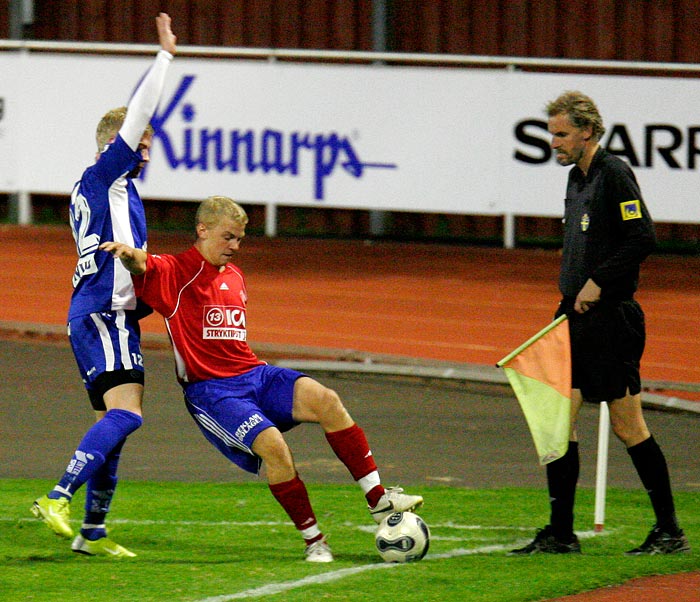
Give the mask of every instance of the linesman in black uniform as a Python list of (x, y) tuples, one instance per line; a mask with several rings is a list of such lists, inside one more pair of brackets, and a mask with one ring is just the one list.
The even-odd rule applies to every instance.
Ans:
[(677, 521), (667, 464), (661, 449), (648, 430), (642, 411), (639, 366), (645, 343), (644, 313), (633, 297), (638, 285), (640, 263), (654, 250), (656, 240), (653, 223), (644, 202), (636, 179), (628, 164), (602, 148), (599, 142), (605, 131), (602, 119), (594, 102), (585, 94), (576, 91), (564, 93), (547, 105), (548, 129), (552, 137), (551, 145), (560, 166), (574, 165), (569, 173), (565, 203), (564, 238), (559, 285), (563, 298), (555, 315), (567, 314), (571, 334), (572, 378), (571, 436), (567, 454), (546, 466), (551, 508), (549, 525), (538, 531), (534, 540), (525, 547), (512, 551), (509, 555), (580, 553), (580, 544), (573, 530), (575, 494), (580, 466), (575, 420), (583, 402), (609, 402), (611, 424), (615, 435), (624, 443), (650, 499), (656, 518), (655, 524), (643, 544), (625, 553), (631, 555), (667, 554), (690, 551), (688, 541)]

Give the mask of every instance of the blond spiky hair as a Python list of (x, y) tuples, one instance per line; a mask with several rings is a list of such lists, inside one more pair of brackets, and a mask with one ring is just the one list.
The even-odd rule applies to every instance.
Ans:
[(244, 226), (248, 224), (248, 217), (244, 209), (237, 203), (228, 197), (222, 196), (210, 196), (199, 205), (196, 215), (196, 224), (202, 223), (208, 228), (214, 228), (222, 219), (226, 218), (230, 219), (236, 224)]
[[(128, 107), (124, 106), (110, 110), (103, 116), (98, 124), (96, 132), (97, 152), (102, 152), (108, 143), (116, 136), (125, 120)], [(149, 124), (144, 132), (153, 135), (153, 127)]]

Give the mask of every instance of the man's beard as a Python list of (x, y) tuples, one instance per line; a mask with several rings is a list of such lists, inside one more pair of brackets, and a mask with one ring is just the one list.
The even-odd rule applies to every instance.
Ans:
[(556, 160), (560, 165), (564, 166), (568, 166), (573, 164), (577, 164), (583, 156), (583, 150), (579, 150), (578, 152), (574, 151), (570, 153), (565, 153), (557, 154)]

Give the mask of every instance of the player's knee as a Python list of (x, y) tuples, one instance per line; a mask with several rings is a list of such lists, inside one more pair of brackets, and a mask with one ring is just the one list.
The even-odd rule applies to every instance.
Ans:
[(339, 417), (347, 415), (347, 411), (340, 397), (337, 392), (329, 388), (325, 388), (319, 404), (319, 413), (324, 416), (331, 417)]
[(613, 424), (613, 431), (617, 438), (624, 443), (626, 447), (630, 447), (644, 440), (649, 437), (648, 430), (639, 426), (622, 423)]
[(294, 401), (294, 419), (303, 422), (312, 422), (321, 424), (327, 430), (340, 430), (347, 423), (351, 423), (350, 417), (339, 396), (334, 390), (314, 381), (312, 385), (300, 390)]
[(252, 451), (261, 458), (268, 468), (277, 470), (293, 468), (293, 458), (290, 450), (280, 431), (274, 428), (268, 428), (258, 435), (252, 445)]
[(615, 436), (625, 444), (628, 437), (628, 433), (627, 429), (620, 425), (612, 424), (612, 430)]
[(140, 415), (128, 410), (120, 409), (111, 409), (105, 414), (105, 418), (117, 424), (121, 430), (127, 436), (142, 426), (143, 420)]
[(325, 387), (324, 387), (321, 394), (321, 407), (326, 408), (330, 410), (337, 410), (344, 407), (340, 398), (340, 397), (335, 390)]
[(354, 422), (339, 396), (336, 392), (330, 389), (326, 389), (323, 400), (318, 411), (318, 422), (326, 432), (338, 431), (350, 427)]

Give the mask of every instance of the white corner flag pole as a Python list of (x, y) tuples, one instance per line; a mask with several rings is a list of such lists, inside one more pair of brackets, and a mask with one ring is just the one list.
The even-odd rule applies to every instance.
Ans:
[(609, 410), (607, 402), (601, 402), (600, 406), (596, 476), (595, 499), (594, 524), (594, 532), (598, 533), (603, 532), (605, 516), (607, 473), (609, 442), (609, 433), (610, 427)]

